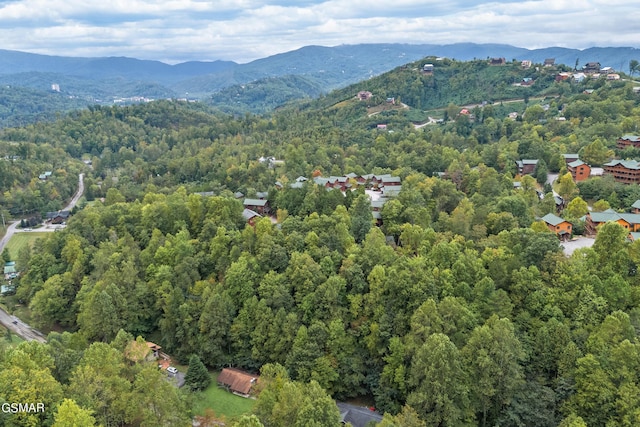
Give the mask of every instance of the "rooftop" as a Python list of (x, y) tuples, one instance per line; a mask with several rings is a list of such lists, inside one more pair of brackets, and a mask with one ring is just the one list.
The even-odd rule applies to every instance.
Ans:
[(553, 226), (556, 226), (564, 222), (566, 222), (565, 220), (551, 213), (550, 213), (541, 218), (543, 221)]

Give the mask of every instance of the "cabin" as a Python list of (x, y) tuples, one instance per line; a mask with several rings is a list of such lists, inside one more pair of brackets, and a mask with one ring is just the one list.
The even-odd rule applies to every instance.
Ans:
[(640, 137), (635, 135), (626, 134), (616, 140), (616, 147), (619, 149), (625, 149), (625, 148), (630, 146), (634, 148), (640, 148)]
[(47, 212), (46, 215), (47, 222), (51, 223), (52, 224), (61, 224), (65, 222), (69, 218), (70, 214), (71, 213), (67, 210), (59, 210), (61, 211), (51, 212)]
[(567, 169), (571, 174), (574, 182), (578, 182), (586, 180), (590, 176), (591, 172), (591, 167), (585, 163), (580, 160), (577, 160), (567, 164)]
[(256, 222), (259, 221), (262, 216), (256, 212), (250, 209), (245, 208), (243, 211), (242, 215), (246, 222), (248, 224), (252, 227), (255, 227)]
[(217, 381), (220, 386), (237, 395), (244, 397), (249, 397), (253, 387), (259, 379), (259, 377), (235, 368), (224, 368), (218, 376)]
[(515, 162), (517, 167), (518, 173), (518, 174), (523, 175), (531, 174), (534, 172), (537, 165), (538, 161), (537, 159), (533, 160), (531, 159), (524, 159), (522, 160), (518, 160)]
[(612, 175), (615, 181), (625, 184), (635, 184), (640, 183), (640, 163), (636, 160), (614, 160), (604, 164), (604, 175)]
[(268, 200), (264, 199), (252, 199), (246, 198), (248, 199), (244, 199), (243, 204), (245, 208), (256, 212), (262, 215), (270, 213), (270, 210)]
[(554, 232), (561, 240), (567, 240), (570, 238), (572, 231), (572, 224), (569, 222), (553, 214), (550, 213), (541, 218), (546, 224), (550, 231)]
[(583, 72), (587, 74), (591, 74), (600, 73), (601, 65), (599, 62), (588, 62), (583, 68)]
[(566, 164), (579, 160), (579, 155), (577, 154), (564, 154), (562, 155), (564, 159)]
[(429, 63), (423, 66), (422, 72), (425, 74), (429, 75), (433, 74), (434, 70), (434, 65)]
[(607, 222), (616, 222), (630, 232), (640, 232), (640, 214), (634, 213), (618, 213), (611, 209), (609, 209), (602, 212), (591, 212), (586, 215), (585, 227), (587, 232), (590, 234), (596, 234), (598, 226)]
[(4, 278), (9, 281), (16, 278), (18, 275), (18, 273), (15, 267), (15, 262), (13, 261), (9, 261), (4, 264)]

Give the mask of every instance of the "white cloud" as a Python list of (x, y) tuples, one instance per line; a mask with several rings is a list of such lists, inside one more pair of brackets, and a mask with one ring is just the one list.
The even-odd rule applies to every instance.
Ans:
[(417, 43), (453, 43), (457, 42), (506, 43), (522, 47), (564, 46), (582, 48), (597, 45), (640, 45), (640, 0), (527, 0), (523, 1), (441, 0), (396, 0), (392, 2), (376, 0), (215, 0), (115, 0), (108, 2), (77, 0), (15, 0), (0, 2), (0, 48), (70, 56), (129, 56), (170, 61), (226, 59), (243, 62), (312, 44), (327, 45), (386, 42)]

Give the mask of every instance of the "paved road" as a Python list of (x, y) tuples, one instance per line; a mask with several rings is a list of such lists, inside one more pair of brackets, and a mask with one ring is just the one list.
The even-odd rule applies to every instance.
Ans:
[(1, 240), (0, 238), (0, 253), (4, 250), (5, 246), (6, 246), (13, 235), (16, 231), (16, 227), (21, 223), (17, 222), (12, 222), (7, 228), (5, 235)]
[(14, 333), (18, 335), (28, 341), (38, 341), (42, 343), (46, 343), (46, 339), (43, 334), (38, 331), (14, 316), (10, 315), (0, 308), (0, 321), (5, 327), (9, 329)]
[[(47, 340), (42, 333), (23, 322), (16, 317), (9, 314), (0, 307), (0, 323), (14, 333), (29, 341), (35, 340), (43, 343)], [(78, 189), (74, 196), (64, 210), (72, 210), (75, 206), (82, 195), (84, 191), (83, 174), (79, 174), (79, 184)], [(8, 227), (4, 237), (0, 241), (0, 253), (2, 252), (14, 233), (18, 231), (16, 228), (21, 222), (13, 222)], [(45, 228), (32, 231), (55, 231), (56, 228), (46, 227)], [(25, 232), (23, 229), (19, 232)]]
[(75, 206), (82, 195), (84, 191), (84, 184), (83, 180), (84, 174), (80, 173), (78, 179), (79, 177), (78, 189), (77, 191), (69, 203), (63, 210), (66, 210), (71, 211)]

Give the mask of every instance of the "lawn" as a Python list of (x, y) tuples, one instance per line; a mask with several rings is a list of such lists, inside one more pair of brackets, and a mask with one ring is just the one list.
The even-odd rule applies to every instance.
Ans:
[(32, 247), (36, 240), (49, 234), (48, 232), (20, 232), (14, 234), (9, 241), (6, 247), (8, 248), (12, 260), (16, 259), (20, 250), (26, 246)]
[(2, 340), (7, 343), (10, 347), (14, 347), (24, 341), (24, 339), (14, 333), (11, 333), (10, 338), (11, 336), (11, 340), (10, 342), (7, 338), (7, 330), (4, 326), (0, 326), (0, 340)]
[(255, 403), (255, 400), (241, 397), (228, 392), (222, 388), (219, 388), (217, 384), (217, 378), (219, 371), (211, 374), (212, 380), (211, 384), (206, 390), (194, 394), (193, 403), (193, 413), (196, 415), (204, 415), (207, 408), (212, 409), (217, 416), (224, 415), (227, 420), (237, 417), (244, 414), (250, 413)]

